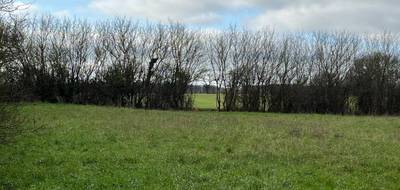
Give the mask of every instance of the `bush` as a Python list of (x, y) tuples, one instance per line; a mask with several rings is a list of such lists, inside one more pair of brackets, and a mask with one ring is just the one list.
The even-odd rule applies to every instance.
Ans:
[(353, 114), (357, 114), (359, 111), (359, 98), (355, 96), (351, 96), (347, 98), (346, 103), (346, 107), (347, 113)]

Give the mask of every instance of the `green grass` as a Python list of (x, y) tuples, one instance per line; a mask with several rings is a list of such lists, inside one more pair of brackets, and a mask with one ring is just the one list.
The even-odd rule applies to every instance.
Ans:
[[(322, 115), (196, 112), (152, 111), (90, 106), (43, 104), (28, 104), (23, 107), (22, 114), (31, 119), (36, 118), (35, 126), (46, 126), (37, 133), (20, 136), (15, 143), (8, 145), (0, 145), (0, 188), (7, 189), (189, 189), (389, 189), (400, 189), (400, 117), (362, 117)], [(28, 122), (23, 126), (32, 128), (33, 122)]]
[(216, 109), (216, 94), (194, 94), (194, 107), (198, 109), (210, 109), (208, 110)]

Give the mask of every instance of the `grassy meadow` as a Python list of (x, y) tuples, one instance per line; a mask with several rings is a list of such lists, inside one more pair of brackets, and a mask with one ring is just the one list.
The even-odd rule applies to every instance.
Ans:
[(20, 113), (29, 119), (24, 125), (25, 128), (44, 127), (34, 133), (19, 136), (14, 143), (7, 145), (0, 145), (0, 189), (400, 189), (400, 117), (362, 117), (348, 116), (256, 113), (228, 113), (206, 112), (154, 111), (107, 107), (37, 103), (24, 105)]
[(216, 109), (216, 94), (194, 94), (194, 106), (196, 109), (205, 110), (211, 110)]

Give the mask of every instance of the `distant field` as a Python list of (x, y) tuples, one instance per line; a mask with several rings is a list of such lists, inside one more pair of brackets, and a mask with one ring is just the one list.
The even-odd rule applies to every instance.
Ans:
[[(0, 145), (0, 189), (196, 189), (400, 189), (400, 117), (356, 117), (348, 116), (284, 114), (153, 111), (90, 106), (43, 104), (26, 104), (21, 111), (26, 118), (36, 119), (35, 125), (45, 127), (37, 133), (19, 137), (15, 143), (10, 145)], [(24, 126), (30, 129), (34, 122), (28, 122)], [(205, 107), (206, 103), (197, 103)]]
[(195, 94), (194, 97), (195, 98), (194, 103), (194, 107), (198, 109), (216, 109), (216, 94)]

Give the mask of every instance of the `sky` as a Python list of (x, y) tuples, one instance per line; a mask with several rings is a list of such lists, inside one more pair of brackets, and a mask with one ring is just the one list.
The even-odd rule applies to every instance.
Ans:
[(130, 18), (144, 21), (161, 22), (177, 21), (192, 26), (215, 29), (222, 28), (232, 24), (253, 28), (271, 27), (277, 30), (288, 31), (342, 30), (354, 32), (379, 32), (383, 31), (400, 32), (400, 0), (20, 0), (19, 3), (29, 3), (30, 5), (27, 12), (38, 14), (51, 14), (62, 17), (75, 17), (84, 18), (90, 20), (101, 20), (117, 16)]

